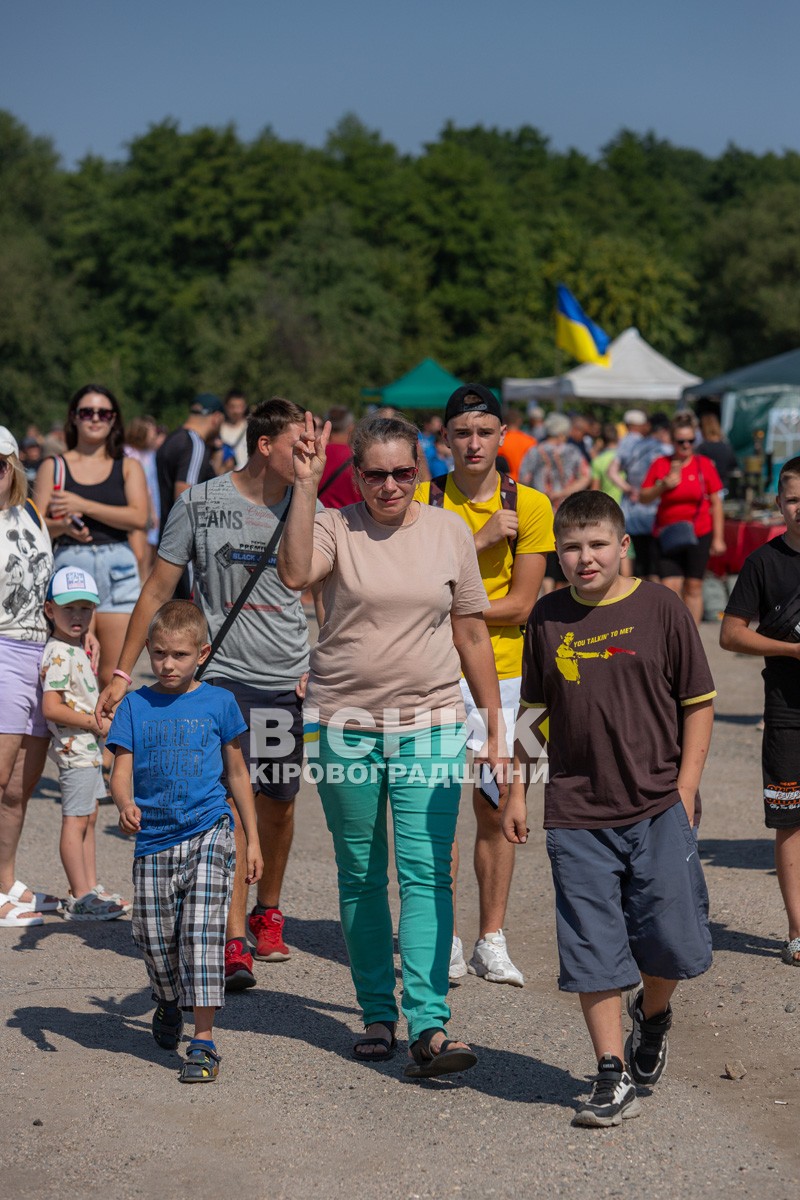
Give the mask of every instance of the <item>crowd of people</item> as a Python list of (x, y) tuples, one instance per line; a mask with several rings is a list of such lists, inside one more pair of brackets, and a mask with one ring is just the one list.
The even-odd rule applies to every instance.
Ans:
[[(555, 889), (560, 989), (577, 992), (598, 1065), (592, 1091), (573, 1118), (582, 1126), (616, 1125), (641, 1111), (636, 1085), (654, 1085), (665, 1069), (674, 987), (708, 969), (711, 959), (707, 893), (696, 849), (696, 799), (712, 730), (714, 686), (698, 633), (707, 558), (722, 549), (722, 496), (731, 461), (717, 423), (700, 432), (693, 414), (625, 413), (621, 427), (576, 414), (508, 409), (482, 384), (463, 385), (418, 427), (388, 408), (361, 419), (336, 406), (322, 419), (279, 397), (250, 408), (241, 392), (196, 395), (180, 428), (169, 433), (145, 416), (124, 425), (119, 403), (109, 389), (90, 383), (71, 398), (62, 435), (16, 437), (0, 426), (0, 689), (0, 927), (26, 929), (54, 912), (75, 921), (117, 920), (129, 912), (156, 1004), (152, 1036), (165, 1050), (179, 1047), (188, 1011), (195, 1023), (179, 1078), (189, 1084), (218, 1078), (214, 1017), (228, 994), (255, 986), (254, 961), (290, 958), (280, 897), (293, 841), (296, 797), (304, 774), (316, 784), (333, 843), (344, 937), (365, 1032), (352, 1045), (356, 1059), (375, 1064), (396, 1055), (401, 1010), (409, 1032), (408, 1077), (423, 1078), (467, 1070), (478, 1061), (468, 1042), (448, 1036), (448, 990), (469, 972), (498, 985), (525, 986), (503, 933), (517, 847), (528, 837), (526, 791), (546, 741), (545, 827)], [(782, 959), (800, 966), (800, 804), (796, 793), (800, 602), (800, 459), (781, 471), (777, 500), (788, 531), (748, 560), (722, 622), (723, 647), (765, 657), (764, 800), (789, 927)], [(27, 802), (41, 776), (48, 747), (59, 771), (66, 898), (33, 889), (15, 876)], [(470, 778), (476, 823), (473, 859), (479, 893), (478, 936), (470, 952), (460, 937), (456, 905), (459, 852), (456, 828), (462, 784)], [(131, 900), (99, 883), (94, 834), (98, 803), (116, 803), (121, 831), (135, 838)], [(403, 988), (398, 1009), (388, 888), (389, 811), (400, 896), (399, 942)], [(132, 691), (134, 669), (146, 647), (155, 681)], [(625, 1041), (619, 1011), (624, 991), (632, 1029)], [(314, 607), (320, 637), (310, 649), (307, 616)]]

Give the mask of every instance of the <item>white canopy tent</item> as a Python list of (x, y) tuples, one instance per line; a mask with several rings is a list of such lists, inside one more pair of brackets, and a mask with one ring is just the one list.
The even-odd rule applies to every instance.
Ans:
[(555, 401), (560, 408), (566, 400), (586, 400), (604, 403), (623, 402), (629, 404), (637, 402), (678, 402), (685, 388), (699, 382), (699, 378), (677, 366), (658, 352), (643, 339), (636, 328), (630, 327), (609, 344), (611, 364), (608, 368), (595, 364), (582, 364), (560, 376), (535, 379), (504, 378), (502, 385), (503, 401)]

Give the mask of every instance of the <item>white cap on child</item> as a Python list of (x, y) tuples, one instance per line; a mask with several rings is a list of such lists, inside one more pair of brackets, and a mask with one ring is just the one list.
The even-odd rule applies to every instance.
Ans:
[(50, 581), (46, 598), (59, 605), (64, 605), (77, 600), (86, 600), (99, 605), (99, 596), (96, 582), (91, 574), (79, 567), (65, 566), (55, 572)]

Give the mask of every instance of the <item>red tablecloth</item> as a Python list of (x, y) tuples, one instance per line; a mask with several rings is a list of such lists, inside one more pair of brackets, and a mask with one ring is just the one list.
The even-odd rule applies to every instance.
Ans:
[(782, 524), (767, 524), (757, 521), (749, 521), (727, 518), (725, 522), (724, 532), (726, 544), (726, 554), (722, 556), (714, 556), (709, 561), (709, 569), (717, 575), (738, 574), (744, 561), (755, 549), (785, 532), (786, 527)]

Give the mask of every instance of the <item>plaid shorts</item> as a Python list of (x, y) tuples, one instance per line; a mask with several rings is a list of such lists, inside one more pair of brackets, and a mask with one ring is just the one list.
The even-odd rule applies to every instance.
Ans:
[(224, 961), (225, 931), (235, 859), (234, 838), (229, 819), (223, 818), (208, 830), (165, 850), (135, 858), (133, 866), (134, 899), (132, 913), (132, 938), (143, 955), (155, 1001), (178, 1001), (182, 1009), (205, 1006), (222, 1008), (224, 1001)]

